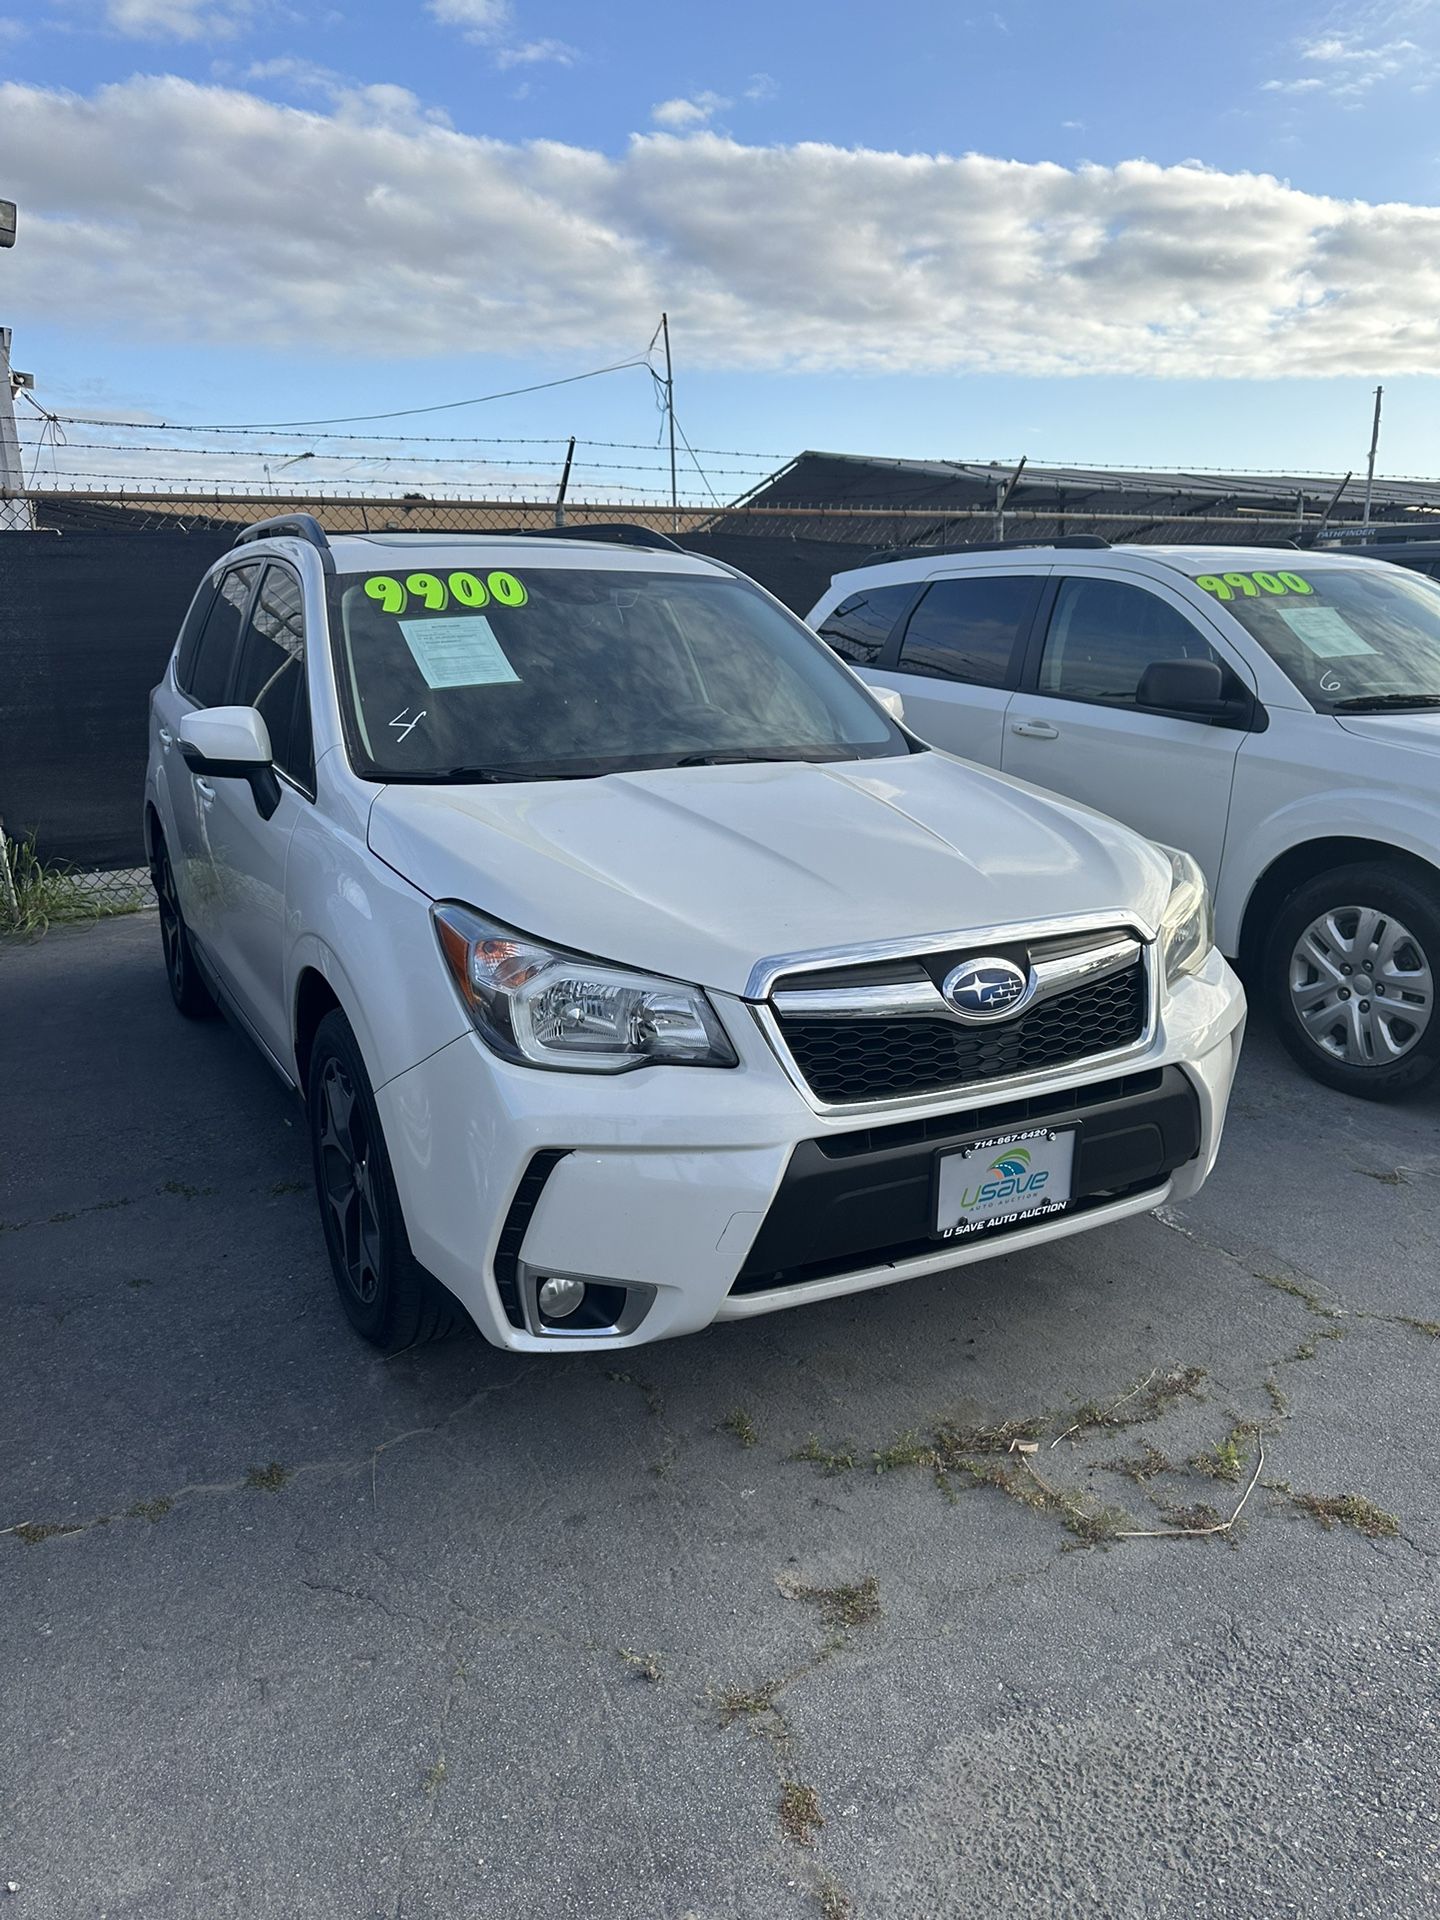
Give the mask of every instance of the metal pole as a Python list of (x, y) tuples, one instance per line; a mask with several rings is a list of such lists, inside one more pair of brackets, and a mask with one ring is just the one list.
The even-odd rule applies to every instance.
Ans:
[(32, 531), (34, 526), (31, 504), (27, 497), (14, 410), (14, 387), (10, 363), (11, 332), (8, 327), (0, 327), (0, 531)]
[(996, 510), (996, 539), (1004, 540), (1005, 535), (1005, 514), (1006, 508), (1028, 460), (1028, 456), (1023, 456), (998, 495)]
[(1371, 442), (1369, 450), (1362, 525), (1368, 530), (1371, 522), (1371, 504), (1374, 474), (1380, 427), (1383, 386), (1376, 386)]
[(1323, 535), (1330, 518), (1342, 494), (1353, 476), (1353, 470), (1346, 473), (1335, 489), (1321, 516), (1315, 537), (1317, 542)]
[(664, 342), (666, 370), (666, 382), (672, 503), (672, 532), (678, 532), (678, 492), (676, 472), (676, 433), (673, 386), (673, 371), (667, 313), (662, 312), (661, 326)]
[(565, 502), (577, 437), (571, 435), (569, 441), (555, 506), (554, 523), (557, 528), (563, 528), (565, 524)]

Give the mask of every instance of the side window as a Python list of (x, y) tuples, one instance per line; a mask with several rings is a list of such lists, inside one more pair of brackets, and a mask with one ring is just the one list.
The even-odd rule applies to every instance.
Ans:
[(898, 665), (901, 671), (985, 686), (1004, 686), (1017, 643), (1029, 628), (1043, 582), (1039, 576), (1000, 575), (953, 578), (932, 584), (912, 616), (905, 632)]
[(1061, 581), (1045, 642), (1038, 682), (1040, 692), (1078, 700), (1133, 705), (1141, 676), (1151, 663), (1181, 660), (1211, 660), (1225, 668), (1225, 662), (1184, 615), (1144, 588), (1117, 581), (1073, 578)]
[(200, 636), (215, 593), (215, 582), (208, 578), (203, 581), (192, 602), (180, 631), (176, 664), (176, 681), (181, 690), (189, 693)]
[(275, 764), (303, 786), (313, 787), (313, 753), (305, 666), (303, 596), (299, 580), (286, 566), (267, 565), (245, 634), (234, 693), (234, 703), (253, 706), (267, 723)]
[(244, 611), (257, 570), (254, 564), (231, 568), (223, 575), (203, 628), (186, 690), (198, 706), (207, 707), (224, 704), (237, 649)]
[(818, 629), (819, 634), (840, 657), (856, 665), (875, 664), (895, 625), (916, 593), (914, 584), (898, 584), (867, 589), (849, 596), (829, 614)]

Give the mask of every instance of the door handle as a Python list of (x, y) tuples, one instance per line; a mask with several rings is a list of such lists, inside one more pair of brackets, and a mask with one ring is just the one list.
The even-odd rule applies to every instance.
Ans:
[(1048, 721), (1040, 720), (1029, 720), (1012, 723), (1011, 732), (1022, 737), (1041, 739), (1058, 739), (1058, 729)]
[(158, 730), (158, 736), (161, 743), (164, 748), (169, 749), (173, 742), (173, 736), (171, 732), (168, 728), (161, 726)]
[(209, 781), (197, 775), (194, 779), (195, 789), (204, 805), (209, 806), (215, 800), (215, 790)]

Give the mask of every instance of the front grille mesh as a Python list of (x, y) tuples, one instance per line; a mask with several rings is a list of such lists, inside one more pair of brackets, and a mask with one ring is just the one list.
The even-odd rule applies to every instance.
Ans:
[(1014, 1019), (988, 1028), (968, 1027), (943, 1019), (915, 1018), (838, 1019), (790, 1016), (778, 1018), (780, 1030), (797, 1066), (818, 1099), (828, 1104), (846, 1104), (912, 1097), (1069, 1065), (1139, 1041), (1145, 1028), (1146, 988), (1143, 958), (1124, 971), (1047, 999)]

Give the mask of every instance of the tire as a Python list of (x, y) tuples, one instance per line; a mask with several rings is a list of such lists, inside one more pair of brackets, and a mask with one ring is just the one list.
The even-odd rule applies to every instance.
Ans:
[(1440, 1069), (1440, 1012), (1436, 1006), (1436, 983), (1440, 976), (1440, 891), (1417, 883), (1407, 869), (1383, 863), (1336, 868), (1298, 886), (1282, 905), (1264, 949), (1262, 987), (1282, 1041), (1299, 1064), (1326, 1085), (1367, 1099), (1394, 1099), (1419, 1089)]
[(309, 1057), (307, 1107), (317, 1198), (333, 1275), (342, 1308), (356, 1333), (388, 1355), (429, 1342), (452, 1331), (464, 1315), (458, 1301), (415, 1260), (408, 1241), (395, 1182), (371, 1085), (353, 1031), (342, 1013), (333, 1010), (320, 1022)]
[(182, 914), (166, 844), (157, 827), (150, 867), (151, 877), (156, 896), (167, 977), (173, 1002), (182, 1015), (191, 1019), (212, 1018), (219, 1011), (196, 962), (192, 942)]

